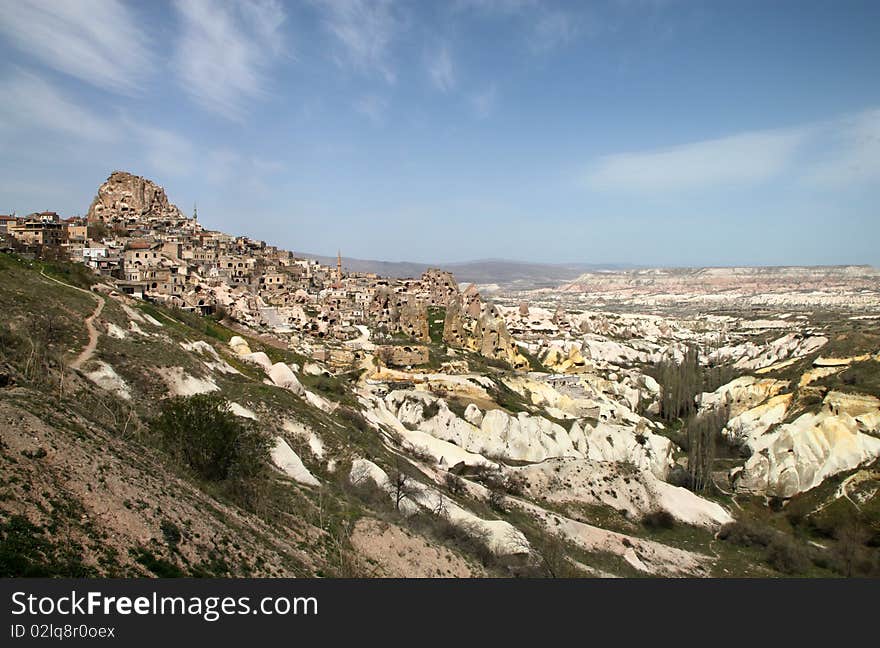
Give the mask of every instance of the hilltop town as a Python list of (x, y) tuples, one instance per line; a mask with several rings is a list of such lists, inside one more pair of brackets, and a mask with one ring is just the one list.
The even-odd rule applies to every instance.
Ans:
[[(282, 334), (296, 347), (337, 367), (354, 367), (364, 358), (359, 343), (368, 322), (376, 340), (390, 342), (378, 355), (393, 365), (416, 365), (428, 362), (427, 347), (393, 345), (395, 334), (420, 342), (428, 342), (428, 309), (448, 306), (455, 301), (462, 317), (479, 320), (484, 334), (473, 343), (491, 358), (520, 361), (496, 312), (485, 309), (473, 284), (461, 294), (453, 274), (432, 268), (416, 279), (394, 279), (343, 270), (341, 256), (332, 268), (261, 241), (207, 229), (200, 223), (196, 212), (190, 218), (168, 200), (164, 190), (150, 180), (117, 170), (100, 186), (86, 216), (63, 219), (54, 212), (37, 213), (23, 218), (0, 216), (0, 233), (10, 250), (82, 263), (112, 283), (122, 294), (208, 315), (218, 314), (253, 328)], [(446, 326), (457, 332), (463, 325), (454, 319)]]

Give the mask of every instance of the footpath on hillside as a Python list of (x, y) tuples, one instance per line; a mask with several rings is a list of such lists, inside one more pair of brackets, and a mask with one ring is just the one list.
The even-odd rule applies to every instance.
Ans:
[(70, 367), (75, 370), (79, 370), (92, 356), (96, 350), (99, 334), (94, 322), (103, 310), (104, 304), (103, 298), (99, 295), (95, 293), (64, 282), (47, 275), (41, 269), (40, 274), (45, 278), (61, 285), (84, 293), (96, 299), (97, 303), (95, 308), (91, 315), (85, 319), (85, 324), (89, 338), (87, 343), (76, 359), (72, 361)]

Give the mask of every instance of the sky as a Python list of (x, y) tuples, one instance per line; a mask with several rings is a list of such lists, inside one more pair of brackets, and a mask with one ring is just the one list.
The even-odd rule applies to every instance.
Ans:
[(117, 0), (0, 0), (0, 213), (54, 210), (65, 216), (85, 213), (100, 184), (117, 168), (145, 176), (164, 186), (171, 201), (212, 229), (252, 236), (291, 250), (393, 261), (450, 262), (489, 258), (558, 263), (624, 263), (674, 266), (880, 263), (880, 1), (619, 0), (602, 2), (518, 0), (304, 0), (299, 2), (214, 0), (124, 2)]

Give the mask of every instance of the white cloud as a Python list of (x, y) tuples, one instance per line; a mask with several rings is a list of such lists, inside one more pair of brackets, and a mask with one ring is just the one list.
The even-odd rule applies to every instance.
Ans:
[(752, 185), (786, 175), (807, 189), (836, 190), (861, 184), (880, 184), (880, 109), (873, 108), (859, 113), (784, 129), (746, 132), (727, 137), (696, 142), (659, 150), (614, 154), (601, 157), (586, 173), (586, 183), (589, 188), (604, 191), (651, 192), (657, 193)]
[(284, 51), (281, 28), (286, 16), (281, 6), (276, 0), (264, 0), (250, 3), (233, 0), (176, 0), (175, 7), (180, 17), (182, 29), (179, 35), (175, 56), (175, 66), (180, 85), (202, 108), (233, 120), (241, 120), (244, 116), (246, 100), (264, 96), (267, 69)]
[[(200, 147), (180, 133), (150, 124), (118, 112), (103, 114), (77, 101), (34, 74), (20, 71), (13, 76), (0, 80), (5, 90), (4, 101), (0, 103), (0, 133), (21, 138), (37, 148), (51, 149), (68, 144), (75, 148), (86, 149), (99, 158), (135, 165), (131, 172), (166, 177), (199, 177), (213, 185), (226, 185), (234, 180), (239, 186), (261, 187), (260, 180), (281, 170), (283, 166), (279, 162), (254, 156), (250, 158), (233, 151)], [(52, 139), (46, 140), (46, 134), (52, 134)]]
[(335, 39), (340, 49), (336, 57), (337, 62), (341, 65), (348, 65), (364, 73), (378, 73), (387, 83), (393, 83), (396, 79), (396, 74), (392, 65), (388, 60), (390, 46), (401, 27), (401, 23), (394, 14), (392, 0), (315, 0), (316, 5), (321, 9), (324, 15), (324, 24)]
[(494, 110), (497, 100), (497, 87), (494, 84), (477, 93), (471, 95), (470, 102), (477, 117), (484, 119), (490, 116)]
[(186, 175), (193, 169), (195, 157), (192, 144), (186, 138), (171, 131), (151, 126), (118, 114), (102, 114), (76, 101), (34, 74), (21, 72), (3, 82), (6, 93), (4, 102), (0, 103), (0, 124), (12, 126), (31, 141), (48, 132), (58, 133), (69, 142), (79, 146), (86, 142), (99, 151), (105, 148), (135, 152), (138, 158), (158, 171), (170, 175)]
[(34, 74), (20, 71), (12, 77), (3, 80), (3, 100), (0, 104), (0, 125), (17, 129), (29, 127), (45, 131), (52, 131), (91, 141), (113, 141), (118, 135), (115, 125), (66, 97), (52, 86)]
[(117, 0), (79, 0), (75, 2), (59, 0), (0, 0), (0, 30), (14, 47), (50, 67), (98, 87), (127, 94), (135, 94), (138, 90), (140, 82), (153, 65), (146, 38), (139, 25), (140, 21), (132, 10)]
[(822, 188), (837, 188), (847, 185), (864, 182), (880, 182), (880, 109), (873, 109), (835, 122), (826, 129), (830, 142), (823, 148), (826, 155), (810, 167), (804, 177), (806, 183)]
[(810, 134), (810, 129), (748, 132), (727, 137), (686, 144), (660, 150), (615, 154), (602, 157), (587, 175), (587, 185), (598, 190), (646, 191), (650, 192), (687, 190), (759, 182), (772, 178), (787, 168), (792, 161), (798, 148)]
[(454, 87), (456, 82), (454, 66), (448, 47), (444, 46), (430, 58), (428, 65), (429, 74), (432, 82), (437, 89), (443, 92), (448, 92)]
[(359, 113), (367, 117), (376, 125), (383, 123), (386, 112), (388, 108), (388, 103), (387, 99), (374, 94), (361, 97), (355, 104), (355, 110)]

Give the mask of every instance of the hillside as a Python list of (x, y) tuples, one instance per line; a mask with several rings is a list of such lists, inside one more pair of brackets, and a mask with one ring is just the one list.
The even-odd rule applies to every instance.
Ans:
[[(833, 575), (864, 568), (844, 561), (846, 550), (863, 562), (860, 539), (838, 538), (827, 520), (866, 520), (851, 533), (868, 534), (878, 518), (863, 505), (859, 518), (846, 509), (846, 500), (877, 491), (878, 474), (862, 470), (842, 473), (815, 490), (793, 497), (785, 512), (765, 508), (760, 498), (717, 496), (705, 500), (623, 463), (537, 455), (503, 444), (481, 453), (439, 440), (438, 421), (478, 420), (519, 421), (523, 430), (551, 429), (560, 412), (520, 395), (539, 387), (467, 356), (483, 377), (469, 380), (434, 373), (416, 391), (394, 391), (379, 400), (369, 396), (361, 372), (334, 375), (265, 336), (243, 335), (240, 326), (123, 297), (76, 266), (26, 261), (0, 254), (0, 304), (7, 316), (2, 324), (0, 409), (2, 545), (0, 567), (4, 575), (469, 576), (656, 575)], [(233, 413), (276, 441), (271, 469), (249, 482), (206, 480), (166, 452), (155, 425), (168, 397), (213, 392), (230, 400)], [(845, 501), (833, 496), (834, 484), (845, 482)], [(648, 434), (651, 444), (661, 448), (663, 437)], [(90, 355), (90, 325), (98, 334)], [(821, 507), (822, 514), (807, 524), (808, 515)], [(286, 380), (276, 375), (286, 365)]]

